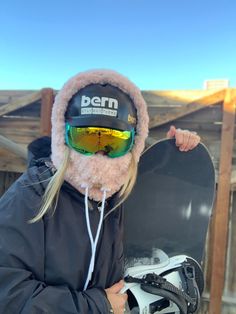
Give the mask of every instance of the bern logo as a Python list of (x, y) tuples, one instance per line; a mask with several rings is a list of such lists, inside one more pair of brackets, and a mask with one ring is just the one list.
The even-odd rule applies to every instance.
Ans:
[(93, 114), (96, 115), (104, 115), (108, 116), (117, 117), (118, 104), (118, 100), (113, 98), (95, 96), (91, 98), (88, 96), (83, 95), (81, 99), (81, 115)]
[(90, 105), (94, 106), (95, 107), (105, 107), (111, 109), (118, 109), (118, 100), (113, 98), (103, 97), (101, 97), (95, 96), (91, 98), (88, 96), (83, 95), (81, 101), (81, 107), (86, 107)]

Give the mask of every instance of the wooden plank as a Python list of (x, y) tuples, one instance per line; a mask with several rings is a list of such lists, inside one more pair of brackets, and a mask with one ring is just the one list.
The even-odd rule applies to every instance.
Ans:
[(46, 135), (50, 136), (51, 132), (51, 116), (52, 108), (54, 101), (54, 93), (53, 89), (49, 88), (44, 88), (42, 90), (41, 112), (40, 129), (40, 133), (42, 136), (46, 136)]
[(230, 247), (229, 262), (229, 268), (228, 273), (229, 271), (229, 277), (228, 288), (230, 293), (236, 295), (236, 271), (235, 273), (236, 267), (236, 192), (232, 192), (233, 194), (232, 210), (231, 215), (231, 233), (230, 244), (229, 249)]
[(40, 136), (39, 132), (27, 130), (28, 131), (20, 130), (17, 134), (17, 130), (16, 130), (13, 132), (10, 131), (12, 130), (6, 130), (6, 132), (1, 130), (1, 135), (19, 144), (22, 144), (27, 145), (32, 141), (35, 139), (40, 137)]
[(40, 137), (40, 130), (39, 132), (40, 121), (37, 117), (37, 119), (33, 118), (25, 120), (18, 117), (17, 119), (15, 118), (5, 117), (7, 118), (0, 118), (0, 134), (17, 143), (22, 145), (23, 144), (27, 145), (30, 142), (35, 139), (39, 137)]
[(27, 167), (27, 162), (25, 159), (21, 158), (10, 152), (0, 150), (0, 171), (12, 172), (21, 173), (25, 171)]
[(11, 97), (15, 97), (24, 96), (28, 94), (31, 94), (36, 92), (39, 90), (0, 90), (0, 99), (3, 96)]
[(20, 97), (17, 99), (13, 100), (10, 102), (4, 105), (0, 106), (0, 116), (2, 116), (8, 113), (16, 110), (28, 105), (41, 99), (41, 90), (40, 92), (36, 92), (25, 96)]
[[(210, 288), (211, 274), (212, 267), (211, 269), (212, 261), (212, 249), (213, 229), (212, 231), (213, 225), (213, 219), (211, 219), (209, 225), (208, 229), (207, 242), (207, 249), (205, 253), (204, 265), (205, 277), (205, 286), (204, 291), (207, 292), (205, 291), (209, 292)], [(214, 204), (213, 211), (215, 207), (215, 201)]]
[(231, 173), (231, 190), (235, 192), (236, 190), (236, 171), (235, 167), (234, 167)]
[(2, 147), (7, 150), (26, 160), (27, 158), (27, 150), (25, 148), (9, 139), (1, 135), (0, 136), (0, 147)]
[(10, 102), (14, 101), (20, 97), (22, 97), (39, 91), (37, 90), (0, 90), (0, 105), (3, 105)]
[(21, 108), (16, 111), (13, 112), (8, 115), (8, 117), (27, 117), (35, 117), (40, 118), (41, 100), (41, 99), (31, 104)]
[(216, 209), (213, 224), (214, 231), (213, 246), (212, 267), (210, 296), (209, 314), (221, 314), (222, 301), (222, 297), (224, 285), (227, 246), (228, 224), (229, 211), (230, 191), (231, 167), (232, 161), (235, 115), (236, 90), (228, 89), (226, 93), (223, 105), (223, 120), (221, 142), (220, 164), (219, 169), (218, 187), (216, 201)]
[(38, 117), (26, 117), (28, 118), (20, 117), (16, 117), (9, 116), (5, 117), (0, 117), (0, 129), (7, 128), (11, 127), (12, 128), (19, 131), (20, 130), (26, 128), (34, 128), (38, 129), (39, 128), (40, 120)]
[[(209, 122), (213, 122), (222, 121), (222, 104), (217, 105), (216, 103), (214, 106), (209, 106), (204, 108), (189, 115), (178, 118), (178, 121), (198, 121), (206, 123)], [(176, 110), (176, 108), (171, 107), (148, 107), (148, 113), (151, 120), (153, 116), (162, 116), (166, 114), (166, 113), (170, 114)], [(185, 104), (181, 106), (185, 107)], [(178, 107), (178, 110), (180, 110), (180, 107)]]
[(191, 102), (179, 108), (173, 108), (172, 111), (162, 115), (157, 114), (156, 116), (152, 117), (150, 117), (149, 128), (152, 128), (163, 125), (174, 120), (192, 113), (204, 108), (207, 106), (213, 105), (222, 101), (223, 101), (225, 94), (225, 90), (221, 90), (212, 94), (199, 99)]
[(7, 133), (1, 132), (3, 136), (22, 146), (27, 147), (28, 144), (34, 140), (40, 137), (39, 133), (34, 132), (30, 133), (31, 132), (27, 133), (20, 132), (17, 134)]
[(149, 107), (167, 107), (169, 108), (174, 107), (178, 107), (191, 102), (198, 99), (209, 95), (213, 93), (212, 91), (196, 90), (170, 90), (164, 91), (148, 90), (144, 90), (146, 91), (142, 91), (142, 94)]

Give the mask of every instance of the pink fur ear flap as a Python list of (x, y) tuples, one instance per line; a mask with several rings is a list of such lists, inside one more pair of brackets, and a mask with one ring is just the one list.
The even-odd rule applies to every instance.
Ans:
[(141, 93), (137, 86), (124, 76), (112, 70), (99, 70), (92, 70), (80, 73), (68, 80), (64, 85), (56, 97), (53, 107), (52, 114), (52, 158), (60, 162), (64, 159), (65, 144), (64, 140), (65, 132), (65, 120), (64, 116), (69, 102), (73, 95), (86, 86), (92, 84), (110, 84), (120, 89), (130, 96), (137, 110), (137, 118), (138, 118), (134, 145), (132, 149), (132, 152), (137, 163), (145, 146), (145, 140), (148, 135), (148, 124), (149, 120), (147, 110), (147, 106)]

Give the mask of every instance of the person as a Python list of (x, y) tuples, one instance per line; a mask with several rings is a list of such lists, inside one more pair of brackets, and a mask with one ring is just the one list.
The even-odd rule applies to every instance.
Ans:
[[(0, 314), (35, 314), (48, 313), (52, 314), (79, 313), (123, 313), (128, 295), (119, 292), (124, 285), (123, 276), (123, 246), (122, 242), (123, 222), (123, 203), (130, 193), (135, 183), (138, 162), (145, 145), (145, 140), (148, 134), (148, 115), (146, 105), (139, 89), (128, 79), (115, 71), (107, 70), (91, 70), (74, 75), (57, 94), (52, 111), (52, 119), (51, 150), (44, 147), (52, 155), (37, 160), (37, 153), (26, 172), (18, 179), (2, 197), (0, 205)], [(196, 147), (201, 138), (194, 132), (180, 130), (172, 126), (166, 136), (175, 137), (177, 145), (182, 152)], [(31, 144), (33, 152), (41, 150)]]

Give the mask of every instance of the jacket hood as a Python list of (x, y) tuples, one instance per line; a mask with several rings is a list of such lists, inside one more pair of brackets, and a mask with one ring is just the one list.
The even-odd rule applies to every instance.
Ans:
[[(52, 161), (56, 168), (60, 166), (64, 158), (64, 154), (67, 147), (65, 141), (65, 115), (68, 104), (71, 98), (81, 89), (92, 84), (109, 84), (118, 88), (125, 93), (129, 95), (137, 111), (137, 116), (136, 133), (133, 147), (131, 151), (122, 157), (112, 159), (105, 156), (101, 159), (100, 156), (85, 156), (75, 151), (71, 151), (70, 158), (73, 164), (66, 174), (66, 180), (70, 182), (73, 186), (78, 188), (78, 184), (91, 187), (96, 185), (96, 180), (99, 182), (103, 181), (103, 173), (99, 174), (99, 163), (104, 161), (103, 166), (110, 163), (106, 170), (105, 176), (107, 177), (107, 172), (113, 172), (107, 180), (104, 179), (104, 187), (111, 191), (107, 194), (110, 196), (119, 190), (123, 184), (131, 161), (131, 153), (137, 163), (145, 146), (145, 140), (148, 134), (148, 123), (149, 121), (146, 104), (139, 89), (127, 78), (117, 72), (110, 70), (90, 70), (76, 75), (67, 81), (57, 95), (53, 106), (52, 115)], [(92, 194), (92, 199), (99, 200), (101, 195)], [(86, 164), (88, 160), (90, 163), (91, 173), (89, 173), (89, 168)], [(81, 172), (88, 172), (84, 174)]]

